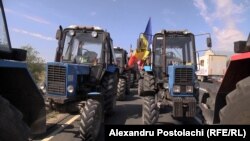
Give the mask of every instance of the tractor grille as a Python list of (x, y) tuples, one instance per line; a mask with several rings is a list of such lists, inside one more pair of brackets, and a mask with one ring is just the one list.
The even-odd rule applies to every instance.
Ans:
[(66, 68), (63, 66), (57, 66), (49, 65), (48, 68), (48, 79), (47, 77), (48, 85), (48, 90), (47, 88), (48, 93), (53, 93), (65, 95), (66, 79)]
[(175, 71), (175, 84), (184, 84), (188, 83), (190, 84), (192, 83), (193, 73), (193, 69), (191, 68), (176, 68)]

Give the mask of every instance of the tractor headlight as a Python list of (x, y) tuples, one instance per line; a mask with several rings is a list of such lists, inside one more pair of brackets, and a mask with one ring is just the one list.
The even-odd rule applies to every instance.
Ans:
[(186, 86), (186, 92), (189, 93), (193, 93), (193, 86)]
[(43, 83), (39, 85), (39, 88), (42, 90), (46, 89), (45, 88), (45, 83)]
[(91, 36), (92, 34), (92, 37), (96, 38), (98, 34), (97, 33), (96, 31), (92, 31)]
[(173, 90), (173, 92), (178, 93), (180, 93), (180, 85), (174, 85)]
[(73, 93), (74, 89), (75, 88), (71, 85), (70, 84), (67, 88), (67, 90), (69, 93)]
[(40, 93), (41, 91), (44, 95), (46, 92), (46, 88), (45, 83), (43, 83), (39, 84)]
[(163, 86), (165, 89), (169, 89), (168, 83), (164, 83)]
[(69, 30), (69, 34), (70, 36), (74, 36), (75, 35), (75, 31), (73, 30)]

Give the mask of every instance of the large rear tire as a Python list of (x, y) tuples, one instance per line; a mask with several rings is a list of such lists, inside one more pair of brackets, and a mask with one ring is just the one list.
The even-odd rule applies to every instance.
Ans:
[(131, 72), (130, 75), (130, 87), (133, 88), (134, 88), (135, 81), (135, 77), (134, 74), (135, 76), (134, 72)]
[(249, 90), (250, 92), (250, 77), (248, 77), (240, 81), (236, 84), (236, 89), (234, 90), (226, 96), (226, 104), (221, 110), (219, 114), (220, 116), (220, 124), (250, 124), (250, 109), (249, 105), (250, 97)]
[(81, 116), (80, 125), (80, 135), (83, 141), (95, 141), (98, 137), (101, 128), (102, 120), (103, 122), (102, 116), (103, 118), (101, 104), (97, 101), (92, 99), (88, 99), (85, 106), (81, 109), (80, 116)]
[(126, 95), (130, 95), (130, 88), (133, 88), (131, 87), (130, 86), (130, 75), (129, 77), (130, 73), (131, 72), (127, 72), (125, 76), (126, 76), (126, 93), (125, 91)]
[(116, 95), (118, 79), (118, 75), (116, 73), (114, 74), (105, 74), (105, 75), (102, 82), (102, 92), (104, 96), (104, 109), (106, 114), (109, 115), (113, 113), (116, 103)]
[(139, 79), (138, 82), (138, 95), (141, 96), (143, 92), (143, 79)]
[(121, 101), (125, 100), (126, 90), (127, 86), (127, 82), (125, 78), (119, 78), (119, 80), (117, 90), (117, 100)]
[(144, 75), (143, 84), (143, 93), (141, 94), (150, 95), (151, 95), (155, 93), (155, 83), (154, 76), (153, 75), (149, 73), (145, 73)]
[(142, 116), (142, 120), (144, 125), (151, 125), (156, 123), (159, 117), (159, 108), (157, 107), (157, 103), (154, 96), (147, 96), (145, 97), (144, 98), (143, 109)]
[(30, 133), (30, 129), (24, 121), (22, 120), (23, 116), (21, 112), (17, 109), (6, 99), (1, 96), (0, 97), (0, 114), (1, 112), (0, 121), (0, 130), (1, 134), (0, 139), (2, 141), (27, 141), (29, 137)]

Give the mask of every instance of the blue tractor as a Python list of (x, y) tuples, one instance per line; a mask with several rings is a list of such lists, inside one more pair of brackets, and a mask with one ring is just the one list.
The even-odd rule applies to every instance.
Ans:
[(197, 101), (199, 91), (197, 78), (195, 73), (197, 68), (196, 57), (195, 39), (193, 34), (186, 31), (170, 31), (162, 30), (161, 32), (157, 33), (153, 36), (153, 40), (151, 54), (151, 58), (148, 58), (148, 63), (145, 64), (141, 79), (139, 80), (138, 93), (142, 96), (144, 96), (143, 110), (142, 115), (143, 124), (148, 124), (146, 125), (154, 124), (157, 122), (159, 115), (160, 108), (165, 107), (164, 105), (170, 106), (172, 110), (172, 116), (177, 119), (183, 119), (192, 118), (196, 115)]
[(55, 37), (58, 39), (58, 47), (55, 59), (55, 62), (51, 62), (47, 63), (46, 74), (46, 103), (53, 109), (65, 112), (71, 112), (80, 111), (81, 118), (80, 125), (80, 134), (83, 140), (96, 139), (100, 130), (100, 126), (104, 120), (104, 115), (108, 114), (108, 115), (112, 114), (114, 107), (116, 104), (116, 95), (119, 72), (119, 70), (116, 64), (116, 58), (115, 58), (112, 40), (109, 33), (98, 27), (94, 26), (89, 27), (73, 25), (64, 29), (60, 26)]
[(27, 67), (26, 59), (27, 55), (27, 51), (22, 49), (12, 48), (9, 36), (5, 14), (3, 5), (2, 0), (0, 0), (0, 26), (1, 24), (0, 33), (0, 96), (0, 133), (1, 131), (0, 140), (3, 141), (27, 141), (32, 135), (39, 134), (46, 132), (46, 114), (44, 100), (40, 92)]

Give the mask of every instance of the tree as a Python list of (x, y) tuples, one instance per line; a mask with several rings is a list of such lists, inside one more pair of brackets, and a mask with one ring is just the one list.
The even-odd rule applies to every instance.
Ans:
[(29, 71), (30, 71), (32, 76), (36, 82), (36, 83), (40, 83), (44, 81), (45, 75), (45, 60), (43, 58), (39, 57), (39, 52), (35, 50), (32, 46), (28, 45), (24, 45), (26, 46), (22, 46), (21, 48), (27, 50), (27, 57), (26, 61), (28, 66)]

